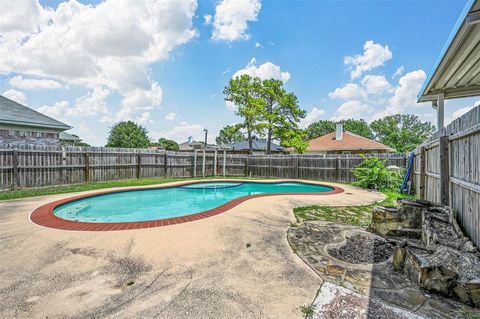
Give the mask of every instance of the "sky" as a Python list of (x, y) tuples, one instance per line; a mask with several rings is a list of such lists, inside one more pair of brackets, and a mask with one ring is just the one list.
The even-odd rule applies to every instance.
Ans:
[[(398, 113), (418, 115), (421, 119), (435, 124), (435, 114), (430, 103), (416, 104), (416, 95), (434, 63), (465, 4), (466, 0), (432, 1), (393, 1), (382, 0), (360, 1), (228, 0), (210, 1), (180, 0), (106, 0), (102, 1), (0, 0), (0, 94), (10, 98), (73, 126), (69, 132), (79, 135), (85, 142), (97, 146), (104, 145), (110, 129), (115, 122), (131, 119), (146, 127), (153, 141), (163, 137), (183, 142), (190, 136), (202, 141), (204, 128), (208, 129), (210, 143), (223, 126), (238, 122), (234, 107), (224, 101), (223, 89), (231, 78), (241, 74), (282, 80), (287, 90), (296, 93), (301, 108), (307, 111), (307, 117), (299, 124), (304, 128), (314, 121), (331, 119), (362, 118), (369, 122), (381, 117)], [(479, 97), (446, 101), (446, 123), (469, 110), (480, 101)]]

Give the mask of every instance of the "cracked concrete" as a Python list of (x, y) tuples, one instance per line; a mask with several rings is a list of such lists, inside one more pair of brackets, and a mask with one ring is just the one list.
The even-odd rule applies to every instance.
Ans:
[(242, 318), (298, 318), (302, 316), (299, 307), (312, 302), (323, 281), (290, 249), (286, 236), (288, 227), (295, 221), (292, 211), (294, 206), (315, 204), (328, 205), (351, 205), (368, 204), (382, 199), (384, 195), (340, 184), (346, 193), (324, 196), (303, 196), (293, 195), (258, 198), (247, 201), (222, 214), (193, 222), (164, 227), (123, 231), (99, 232), (82, 232), (58, 230), (41, 227), (30, 222), (28, 216), (33, 209), (46, 203), (79, 194), (63, 194), (0, 202), (0, 252), (2, 257), (0, 263), (0, 318)]

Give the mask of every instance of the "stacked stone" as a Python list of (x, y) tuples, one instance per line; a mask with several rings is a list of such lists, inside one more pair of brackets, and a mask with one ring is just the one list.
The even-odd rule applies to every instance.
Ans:
[(436, 292), (449, 297), (454, 297), (464, 303), (476, 307), (480, 307), (480, 255), (477, 249), (473, 244), (463, 233), (455, 220), (454, 213), (449, 207), (422, 201), (399, 200), (399, 209), (394, 209), (390, 207), (376, 207), (373, 212), (373, 220), (370, 230), (376, 233), (390, 238), (398, 242), (393, 254), (393, 266), (395, 270), (402, 271), (409, 279), (420, 287), (429, 291)]

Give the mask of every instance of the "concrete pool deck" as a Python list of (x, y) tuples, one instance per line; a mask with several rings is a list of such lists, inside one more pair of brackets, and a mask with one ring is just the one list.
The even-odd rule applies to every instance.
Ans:
[(307, 195), (285, 195), (255, 198), (244, 202), (221, 214), (192, 222), (154, 228), (104, 232), (56, 230), (36, 225), (29, 221), (29, 215), (35, 208), (50, 202), (90, 192), (45, 196), (0, 202), (1, 261), (0, 266), (0, 318), (42, 318), (74, 317), (83, 318), (259, 318), (301, 318), (300, 306), (311, 304), (322, 282), (321, 278), (294, 253), (287, 242), (287, 229), (294, 220), (292, 207), (313, 204), (338, 206), (369, 204), (384, 198), (382, 194), (344, 185), (330, 183), (345, 189), (343, 193), (325, 196)]

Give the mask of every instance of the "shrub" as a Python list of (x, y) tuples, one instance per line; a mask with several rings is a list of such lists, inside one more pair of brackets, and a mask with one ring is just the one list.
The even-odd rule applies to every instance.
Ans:
[(353, 184), (367, 189), (382, 190), (398, 190), (401, 186), (403, 173), (399, 170), (390, 170), (385, 167), (386, 160), (382, 160), (377, 157), (364, 157), (363, 162), (358, 165), (353, 169), (353, 173), (358, 180), (358, 181)]

